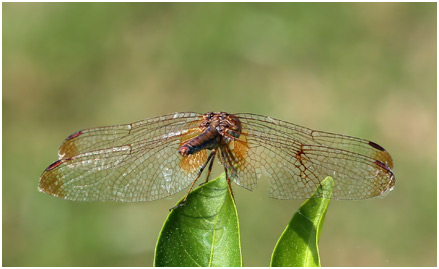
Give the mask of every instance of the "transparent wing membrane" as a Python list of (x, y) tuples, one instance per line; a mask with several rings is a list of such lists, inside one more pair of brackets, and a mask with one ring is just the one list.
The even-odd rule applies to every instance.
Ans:
[[(77, 132), (69, 136), (60, 147), (59, 160), (50, 165), (43, 173), (40, 179), (40, 189), (45, 192), (65, 199), (83, 201), (98, 201), (109, 200), (129, 202), (154, 200), (166, 197), (185, 189), (193, 182), (202, 167), (207, 161), (208, 149), (203, 149), (184, 157), (178, 153), (179, 148), (187, 141), (199, 136), (203, 132), (200, 126), (204, 115), (196, 113), (175, 113), (128, 124), (88, 129)], [(281, 199), (296, 199), (309, 198), (325, 177), (330, 175), (334, 180), (333, 199), (363, 199), (381, 195), (391, 190), (395, 183), (392, 158), (387, 151), (376, 143), (358, 138), (314, 130), (265, 116), (244, 113), (234, 115), (238, 118), (242, 127), (239, 131), (235, 130), (218, 145), (218, 160), (224, 167), (231, 181), (251, 191), (260, 179), (269, 180), (269, 193), (271, 197)]]

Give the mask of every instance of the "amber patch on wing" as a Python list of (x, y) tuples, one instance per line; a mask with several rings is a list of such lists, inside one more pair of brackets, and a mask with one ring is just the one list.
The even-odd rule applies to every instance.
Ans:
[(76, 144), (77, 140), (75, 138), (79, 135), (74, 136), (72, 135), (68, 137), (62, 145), (59, 150), (59, 154), (60, 158), (69, 158), (75, 156), (79, 154)]
[(181, 168), (189, 173), (193, 173), (198, 171), (203, 164), (207, 161), (207, 154), (206, 150), (202, 150), (194, 154), (189, 155), (185, 157), (181, 160), (180, 165)]
[(42, 175), (40, 179), (39, 189), (44, 192), (48, 194), (63, 198), (65, 197), (65, 193), (63, 189), (62, 190), (62, 185), (61, 176), (58, 169), (54, 169), (57, 167), (50, 168), (49, 170), (50, 166)]
[(243, 166), (245, 165), (248, 151), (249, 149), (248, 143), (246, 138), (245, 135), (241, 135), (238, 139), (230, 142), (229, 147), (230, 151), (231, 151), (235, 158), (235, 163), (238, 167)]

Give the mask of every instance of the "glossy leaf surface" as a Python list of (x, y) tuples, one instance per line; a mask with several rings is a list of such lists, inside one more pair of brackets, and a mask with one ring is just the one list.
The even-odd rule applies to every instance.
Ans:
[(237, 211), (226, 180), (224, 174), (214, 180), (210, 181), (191, 192), (185, 204), (171, 211), (161, 231), (156, 247), (154, 266), (171, 266), (175, 267), (186, 266), (220, 267), (225, 266), (242, 266), (242, 262), (240, 238)]
[[(316, 190), (314, 195), (304, 203), (294, 215), (292, 219), (280, 237), (276, 245), (272, 255), (271, 266), (278, 267), (314, 267), (321, 266), (318, 245), (321, 231), (329, 203), (329, 198), (331, 195), (334, 182), (331, 177), (327, 177)], [(326, 198), (321, 198), (323, 193)]]

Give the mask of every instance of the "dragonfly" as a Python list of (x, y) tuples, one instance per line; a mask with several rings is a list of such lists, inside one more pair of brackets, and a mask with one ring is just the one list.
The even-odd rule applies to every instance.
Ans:
[(393, 162), (389, 153), (381, 146), (374, 142), (350, 136), (315, 130), (270, 117), (248, 113), (209, 112), (204, 114), (188, 112), (165, 115), (127, 124), (87, 129), (76, 132), (66, 138), (59, 150), (59, 159), (48, 166), (40, 177), (39, 190), (46, 193), (63, 199), (79, 201), (114, 201), (127, 202), (150, 201), (168, 197), (189, 187), (187, 194), (181, 204), (182, 206), (195, 183), (207, 166), (207, 182), (216, 157), (223, 167), (230, 190), (232, 182), (248, 190), (253, 190), (260, 179), (268, 180), (269, 197), (280, 199), (305, 199), (311, 197), (324, 178), (330, 176), (335, 180), (331, 199), (350, 200), (365, 199), (385, 195), (395, 187), (395, 177), (393, 173)]

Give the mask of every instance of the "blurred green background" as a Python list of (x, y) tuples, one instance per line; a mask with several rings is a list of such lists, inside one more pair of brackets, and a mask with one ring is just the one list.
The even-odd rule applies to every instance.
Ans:
[[(111, 203), (77, 203), (51, 197), (37, 191), (39, 176), (48, 165), (57, 159), (57, 148), (68, 135), (80, 129), (131, 122), (176, 111), (209, 111), (250, 112), (274, 117), (315, 129), (347, 134), (372, 140), (385, 147), (394, 156), (396, 189), (385, 197), (361, 201), (331, 201), (320, 241), (321, 258), (323, 266), (435, 266), (437, 261), (436, 112), (436, 3), (283, 3), (279, 4), (223, 3), (161, 3), (3, 3), (3, 227), (3, 266), (151, 266), (157, 237), (169, 210), (185, 192), (155, 202), (131, 204)], [(267, 266), (277, 239), (302, 201), (282, 201), (267, 198), (266, 181), (261, 180), (256, 192), (249, 192), (236, 186), (235, 191), (242, 234), (242, 248), (245, 266)]]

